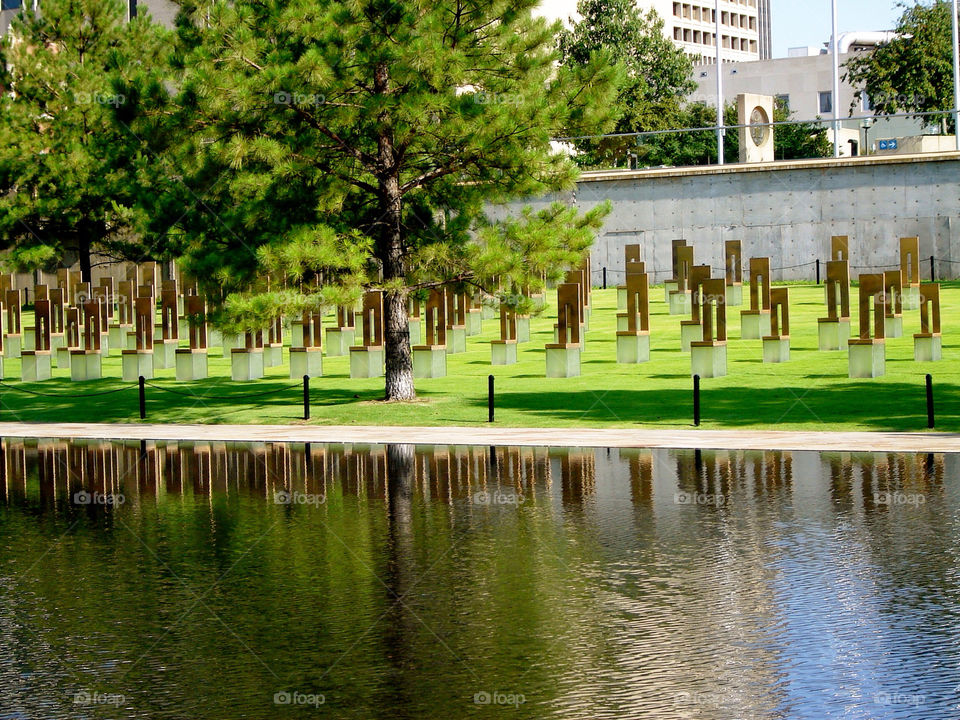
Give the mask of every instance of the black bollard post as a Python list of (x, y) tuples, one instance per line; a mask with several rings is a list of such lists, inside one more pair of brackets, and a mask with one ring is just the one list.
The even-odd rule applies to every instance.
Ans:
[(935, 275), (935, 262), (934, 257), (932, 254), (929, 259), (930, 265), (930, 270), (931, 282), (934, 282), (936, 280)]
[(603, 277), (602, 286), (605, 291), (607, 288), (607, 268), (603, 266), (603, 271), (602, 275)]
[(932, 430), (935, 426), (934, 399), (933, 394), (932, 374), (926, 374), (926, 392), (928, 428)]
[(310, 391), (309, 382), (310, 380), (309, 375), (303, 375), (303, 420), (310, 420)]
[(140, 419), (143, 420), (146, 418), (145, 391), (145, 378), (141, 375), (139, 378), (139, 409)]
[(821, 276), (820, 259), (816, 259), (816, 284), (820, 284), (821, 280)]
[(494, 422), (494, 375), (488, 375), (488, 422)]
[(700, 408), (700, 376), (695, 374), (693, 379), (694, 383), (693, 405), (694, 421), (694, 426), (700, 426), (700, 417), (701, 413)]

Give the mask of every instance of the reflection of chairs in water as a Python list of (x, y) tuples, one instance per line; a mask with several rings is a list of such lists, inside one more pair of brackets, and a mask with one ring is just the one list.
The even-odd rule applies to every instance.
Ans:
[[(30, 440), (7, 438), (0, 441), (0, 501), (26, 499), (29, 479), (38, 478), (41, 504), (48, 507), (57, 499), (79, 491), (146, 496), (179, 495), (189, 488), (196, 495), (240, 493), (270, 501), (281, 491), (327, 496), (328, 489), (338, 488), (343, 494), (375, 499), (385, 499), (391, 480), (407, 484), (411, 492), (445, 503), (473, 498), (478, 493), (521, 493), (528, 502), (540, 487), (548, 491), (555, 473), (559, 472), (563, 503), (581, 503), (596, 493), (597, 452), (593, 450), (502, 447), (417, 446), (408, 464), (393, 471), (410, 473), (409, 477), (391, 479), (388, 448), (311, 444), (199, 442), (184, 443)], [(945, 456), (941, 454), (886, 454), (824, 453), (812, 457), (829, 479), (832, 500), (846, 506), (861, 502), (867, 507), (875, 507), (877, 493), (926, 494), (943, 485)], [(671, 451), (680, 491), (729, 495), (735, 490), (757, 495), (791, 490), (795, 473), (802, 473), (806, 459), (789, 452)], [(649, 450), (619, 450), (619, 459), (626, 463), (633, 502), (650, 505), (657, 468), (654, 453)]]
[(417, 487), (428, 497), (445, 503), (465, 499), (473, 500), (477, 493), (504, 492), (510, 487), (525, 496), (532, 495), (535, 483), (542, 478), (547, 478), (545, 452), (531, 448), (498, 447), (494, 448), (470, 447), (442, 446), (419, 446), (415, 451), (415, 478)]
[(620, 461), (626, 461), (631, 490), (631, 498), (635, 505), (651, 506), (653, 499), (653, 474), (654, 460), (652, 451), (648, 449), (624, 448), (618, 451)]
[(887, 505), (886, 496), (894, 492), (909, 496), (924, 495), (942, 486), (944, 475), (944, 455), (931, 453), (921, 454), (899, 454), (851, 453), (824, 453), (823, 460), (828, 464), (831, 492), (833, 499), (852, 506), (858, 493), (862, 498), (864, 507), (868, 509), (881, 505)]
[(728, 457), (726, 452), (697, 450), (691, 451), (686, 450), (676, 452), (675, 457), (677, 485), (681, 492), (725, 496), (729, 493), (730, 481), (730, 472), (724, 470)]
[(754, 476), (755, 486), (757, 490), (771, 491), (791, 488), (793, 483), (793, 469), (794, 459), (792, 453), (787, 451), (777, 451), (775, 452), (764, 452), (762, 456), (762, 467), (754, 466)]
[(593, 450), (567, 449), (561, 449), (551, 448), (550, 453), (551, 458), (559, 463), (562, 499), (564, 503), (581, 503), (595, 494), (596, 488), (596, 458)]
[(516, 492), (522, 493), (528, 499), (535, 496), (537, 483), (542, 483), (546, 489), (550, 484), (550, 466), (548, 454), (544, 450), (527, 447), (496, 447), (492, 456), (491, 471), (495, 478), (504, 486), (512, 486)]
[(773, 451), (727, 451), (694, 450), (676, 452), (675, 457), (677, 482), (680, 492), (699, 493), (715, 496), (724, 496), (724, 505), (734, 489), (738, 489), (749, 494), (758, 494), (791, 487), (793, 476), (793, 458), (791, 452)]

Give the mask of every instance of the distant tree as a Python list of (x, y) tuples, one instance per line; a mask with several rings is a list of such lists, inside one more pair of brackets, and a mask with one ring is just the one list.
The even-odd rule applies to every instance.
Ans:
[[(896, 30), (898, 37), (870, 52), (859, 53), (845, 63), (844, 79), (857, 89), (851, 113), (865, 93), (872, 104), (875, 115), (929, 112), (953, 108), (952, 37), (951, 17), (952, 3), (945, 0), (938, 0), (931, 4), (917, 1), (912, 5), (902, 4), (904, 11), (897, 23)], [(941, 131), (946, 133), (952, 119), (945, 114), (940, 120)]]
[(41, 14), (29, 4), (15, 16), (3, 43), (6, 90), (0, 100), (0, 248), (7, 250), (7, 263), (15, 269), (29, 270), (79, 262), (84, 279), (90, 281), (91, 255), (98, 251), (121, 260), (128, 252), (140, 258), (144, 247), (134, 239), (143, 219), (139, 202), (153, 158), (145, 158), (142, 142), (126, 125), (147, 104), (162, 100), (168, 94), (163, 84), (167, 33), (144, 16), (124, 23), (124, 4), (119, 0), (44, 0)]
[[(693, 64), (689, 57), (663, 34), (664, 23), (654, 9), (643, 13), (633, 0), (579, 0), (576, 11), (582, 18), (559, 36), (563, 64), (569, 67), (585, 66), (597, 51), (606, 51), (613, 60), (624, 67), (626, 74), (617, 98), (618, 121), (614, 133), (632, 133), (676, 127), (683, 114), (682, 107), (686, 97), (697, 88), (692, 78)], [(602, 141), (581, 141), (576, 144), (581, 153), (580, 164), (594, 164), (623, 156), (626, 148), (634, 144), (633, 138), (618, 139), (608, 138)]]
[[(775, 157), (779, 160), (808, 159), (832, 157), (833, 152), (833, 145), (829, 138), (827, 126), (821, 123), (813, 122), (802, 122), (783, 125), (775, 127), (774, 135)], [(774, 122), (785, 122), (792, 119), (792, 114), (783, 103), (777, 102), (774, 112)]]
[[(716, 127), (717, 109), (702, 102), (694, 102), (685, 107), (678, 119), (677, 131), (644, 137), (637, 142), (635, 151), (640, 166), (673, 166), (678, 167), (717, 164), (717, 136), (715, 130), (697, 130), (695, 129)], [(733, 132), (727, 131), (725, 137), (724, 156), (725, 162), (736, 162), (738, 151)], [(727, 124), (736, 124), (736, 110), (734, 106), (726, 106), (724, 114)]]
[(365, 287), (384, 291), (386, 399), (405, 400), (415, 398), (408, 326), (409, 293), (450, 282), (495, 291), (499, 282), (511, 294), (542, 287), (545, 278), (557, 278), (587, 252), (609, 208), (601, 206), (586, 213), (558, 205), (498, 224), (486, 220), (488, 206), (571, 187), (578, 172), (567, 156), (552, 149), (551, 139), (569, 133), (607, 131), (615, 96), (617, 69), (601, 52), (585, 65), (557, 68), (556, 26), (531, 16), (538, 0), (289, 0), (285, 2), (186, 0), (179, 18), (180, 114), (172, 121), (186, 130), (179, 163), (188, 189), (176, 203), (165, 199), (152, 215), (159, 229), (172, 222), (181, 230), (185, 266), (206, 288), (227, 293), (219, 316), (240, 328), (262, 327), (268, 317), (355, 299)]

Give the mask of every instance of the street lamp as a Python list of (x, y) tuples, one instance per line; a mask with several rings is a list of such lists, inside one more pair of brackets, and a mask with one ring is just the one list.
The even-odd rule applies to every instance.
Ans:
[(840, 158), (840, 140), (839, 133), (840, 129), (839, 112), (839, 56), (838, 17), (837, 0), (832, 0), (832, 27), (831, 50), (833, 65), (833, 84), (832, 97), (834, 148), (834, 157)]
[(864, 118), (861, 124), (861, 126), (864, 132), (864, 142), (862, 155), (866, 155), (870, 154), (870, 150), (868, 133), (874, 122), (873, 118)]
[(953, 0), (952, 5), (952, 34), (953, 56), (954, 92), (954, 129), (956, 149), (960, 151), (960, 48), (960, 29), (958, 29), (958, 4), (957, 0)]
[(722, 53), (722, 45), (721, 41), (722, 35), (720, 0), (715, 1), (715, 32), (717, 95), (717, 143), (718, 165), (724, 165), (724, 111)]

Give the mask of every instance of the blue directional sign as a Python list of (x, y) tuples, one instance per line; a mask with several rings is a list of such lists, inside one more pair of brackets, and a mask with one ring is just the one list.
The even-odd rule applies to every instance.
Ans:
[(887, 140), (878, 140), (878, 150), (898, 150), (898, 139), (889, 139)]

